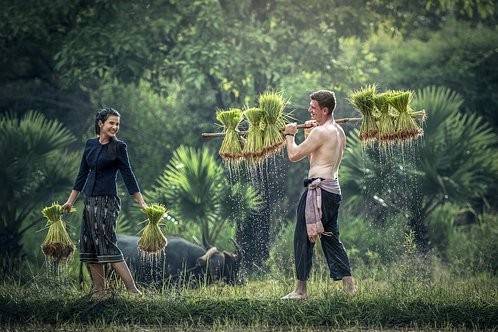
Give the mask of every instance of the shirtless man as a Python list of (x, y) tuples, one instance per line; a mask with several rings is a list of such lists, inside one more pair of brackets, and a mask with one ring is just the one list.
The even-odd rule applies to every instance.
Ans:
[(304, 299), (308, 297), (306, 283), (311, 269), (314, 244), (319, 236), (330, 272), (330, 276), (335, 280), (342, 280), (344, 290), (352, 295), (356, 290), (350, 268), (349, 260), (343, 245), (339, 239), (339, 232), (337, 220), (339, 206), (341, 199), (341, 193), (338, 178), (338, 170), (342, 159), (346, 141), (346, 137), (342, 128), (335, 122), (333, 114), (336, 104), (335, 96), (333, 92), (326, 90), (321, 90), (310, 94), (310, 105), (308, 110), (312, 120), (308, 122), (314, 125), (309, 134), (301, 144), (297, 145), (295, 141), (295, 135), (298, 130), (295, 122), (285, 126), (287, 153), (290, 161), (295, 162), (309, 156), (310, 164), (308, 178), (304, 182), (306, 189), (302, 195), (297, 210), (297, 219), (294, 237), (294, 251), (297, 280), (296, 287), (294, 291), (283, 297), (285, 299)]

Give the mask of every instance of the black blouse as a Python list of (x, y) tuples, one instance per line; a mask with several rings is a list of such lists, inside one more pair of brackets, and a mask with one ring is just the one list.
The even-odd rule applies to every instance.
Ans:
[(140, 191), (137, 181), (134, 175), (129, 162), (126, 143), (117, 139), (116, 156), (112, 158), (108, 150), (109, 143), (105, 144), (101, 144), (97, 138), (87, 140), (80, 167), (73, 189), (77, 191), (83, 191), (86, 196), (117, 196), (116, 184), (117, 170), (119, 169), (125, 184), (130, 195)]

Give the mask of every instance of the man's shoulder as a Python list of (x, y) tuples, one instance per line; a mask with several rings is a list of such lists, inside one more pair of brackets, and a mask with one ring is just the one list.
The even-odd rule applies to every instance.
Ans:
[(335, 137), (337, 132), (337, 130), (334, 126), (324, 125), (325, 126), (320, 126), (314, 127), (310, 133), (314, 138), (321, 140), (325, 139), (327, 140), (331, 138), (329, 137)]
[(322, 127), (320, 131), (317, 132), (318, 135), (327, 139), (327, 141), (336, 141), (337, 139), (341, 140), (345, 140), (346, 136), (342, 127), (335, 123), (325, 126)]
[(325, 126), (321, 125), (323, 126), (317, 126), (311, 129), (310, 134), (313, 133), (315, 135), (322, 135), (327, 134), (328, 130)]
[(339, 133), (340, 134), (343, 136), (345, 136), (345, 133), (342, 127), (343, 126), (338, 125), (340, 124), (335, 123), (334, 126)]
[(314, 128), (318, 134), (325, 135), (329, 135), (338, 133), (340, 134), (344, 134), (344, 132), (342, 128), (337, 124), (327, 124), (329, 125), (322, 126), (318, 126)]

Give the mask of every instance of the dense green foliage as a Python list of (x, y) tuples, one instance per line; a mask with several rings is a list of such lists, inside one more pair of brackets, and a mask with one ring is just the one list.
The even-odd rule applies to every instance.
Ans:
[(457, 205), (445, 204), (434, 211), (429, 218), (429, 238), (431, 242), (437, 250), (443, 261), (448, 262), (453, 272), (460, 273), (469, 273), (481, 271), (488, 271), (495, 274), (498, 272), (498, 261), (493, 258), (498, 256), (498, 242), (496, 241), (498, 234), (498, 228), (495, 216), (488, 214), (483, 214), (478, 217), (475, 223), (469, 224), (465, 216), (473, 212)]
[(393, 86), (414, 89), (426, 86), (433, 85), (448, 87), (463, 97), (464, 101), (463, 107), (468, 112), (476, 113), (482, 116), (496, 128), (498, 124), (498, 118), (495, 111), (498, 107), (498, 93), (494, 82), (498, 81), (498, 53), (496, 49), (498, 42), (498, 35), (496, 27), (488, 27), (482, 26), (472, 27), (468, 24), (452, 20), (443, 25), (441, 30), (431, 33), (426, 33), (420, 38), (412, 38), (405, 40), (401, 38), (393, 38), (383, 34), (372, 37), (368, 42), (368, 48), (376, 57), (378, 74), (374, 76), (376, 81), (387, 87)]
[[(110, 1), (49, 0), (33, 1), (4, 0), (0, 5), (0, 248), (1, 269), (10, 271), (22, 256), (41, 266), (41, 207), (66, 199), (75, 177), (85, 140), (93, 136), (94, 114), (101, 105), (112, 106), (122, 113), (119, 137), (127, 142), (131, 163), (148, 202), (163, 203), (169, 210), (165, 231), (201, 243), (202, 239), (230, 250), (229, 238), (236, 237), (245, 251), (245, 271), (271, 272), (271, 277), (288, 285), (293, 272), (292, 243), (295, 211), (308, 165), (304, 162), (292, 164), (280, 155), (253, 171), (229, 172), (216, 154), (222, 141), (200, 142), (199, 133), (219, 130), (214, 124), (217, 109), (254, 107), (261, 91), (279, 91), (289, 102), (284, 110), (301, 123), (308, 118), (309, 92), (326, 88), (337, 92), (336, 118), (358, 116), (346, 100), (351, 91), (376, 82), (381, 90), (410, 89), (416, 92), (412, 107), (428, 111), (424, 137), (410, 145), (384, 150), (363, 146), (357, 137), (356, 124), (343, 125), (349, 139), (340, 174), (344, 198), (340, 217), (341, 237), (350, 256), (356, 276), (390, 280), (387, 271), (398, 270), (404, 273), (391, 287), (365, 280), (366, 291), (352, 300), (332, 291), (304, 305), (274, 301), (285, 291), (273, 281), (264, 280), (272, 290), (257, 282), (228, 291), (214, 286), (201, 289), (197, 298), (195, 291), (169, 294), (171, 301), (152, 294), (150, 299), (116, 299), (101, 305), (102, 313), (90, 310), (89, 318), (118, 323), (170, 323), (166, 316), (186, 324), (210, 324), (238, 318), (242, 324), (291, 325), (299, 321), (304, 324), (391, 326), (415, 324), (492, 327), (488, 312), (496, 312), (497, 237), (498, 153), (498, 55), (497, 4), (491, 0), (362, 1), (292, 0)], [(0, 305), (10, 309), (12, 322), (19, 322), (22, 313), (28, 313), (34, 322), (53, 323), (60, 319), (83, 323), (81, 312), (87, 304), (73, 288), (51, 296), (38, 284), (20, 287), (8, 282), (0, 287)], [(143, 217), (120, 184), (119, 193), (124, 205), (118, 223), (118, 231), (136, 235)], [(464, 283), (445, 278), (443, 285), (437, 284), (438, 270), (460, 279), (486, 272), (492, 276)], [(75, 240), (80, 216), (70, 216), (69, 233)], [(431, 276), (426, 283), (418, 279), (405, 284), (408, 275)], [(410, 270), (410, 262), (426, 261), (424, 270)], [(266, 295), (262, 300), (244, 295), (257, 289)], [(153, 312), (149, 317), (138, 314), (145, 304)], [(345, 310), (324, 320), (325, 314), (341, 307)], [(327, 274), (324, 264), (317, 264), (317, 275)], [(204, 312), (199, 321), (192, 319), (192, 311)], [(75, 277), (74, 265), (69, 275)]]

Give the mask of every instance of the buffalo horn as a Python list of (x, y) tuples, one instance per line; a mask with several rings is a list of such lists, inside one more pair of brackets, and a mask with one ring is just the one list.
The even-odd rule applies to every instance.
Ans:
[(236, 254), (236, 258), (239, 262), (243, 257), (243, 252), (237, 242), (232, 238), (231, 240), (234, 245), (236, 249), (235, 256)]

